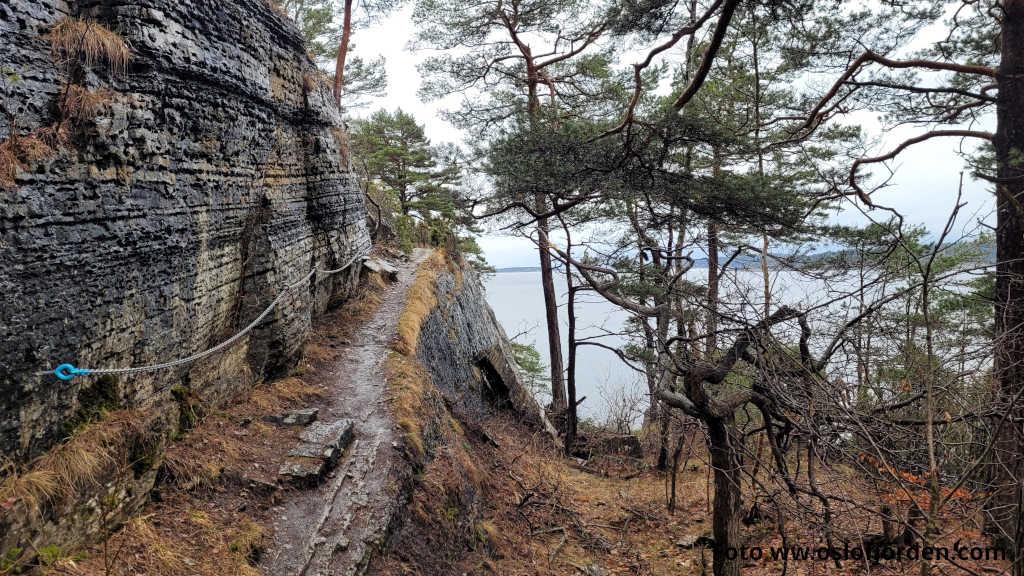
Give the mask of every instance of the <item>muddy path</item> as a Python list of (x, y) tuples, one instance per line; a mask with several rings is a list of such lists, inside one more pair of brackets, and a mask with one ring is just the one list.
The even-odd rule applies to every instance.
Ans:
[(345, 576), (359, 573), (370, 548), (386, 531), (399, 503), (393, 482), (397, 465), (401, 465), (401, 454), (396, 448), (399, 438), (388, 406), (384, 364), (418, 266), (432, 252), (418, 248), (410, 261), (399, 266), (398, 279), (384, 291), (379, 307), (370, 320), (363, 325), (335, 359), (318, 371), (316, 381), (327, 389), (327, 399), (320, 408), (319, 420), (327, 422), (343, 418), (353, 420), (355, 438), (344, 459), (319, 487), (285, 492), (280, 503), (270, 509), (274, 540), (263, 556), (260, 567), (267, 576)]

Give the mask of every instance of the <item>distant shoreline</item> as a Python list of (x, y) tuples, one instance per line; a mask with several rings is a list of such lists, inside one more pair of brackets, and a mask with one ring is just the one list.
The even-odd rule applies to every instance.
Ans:
[[(523, 266), (521, 267), (505, 267), (495, 269), (494, 273), (511, 273), (538, 272), (542, 269), (536, 266)], [(733, 262), (732, 268), (751, 268), (759, 266), (759, 260), (751, 262), (746, 261), (738, 262)], [(694, 262), (692, 268), (698, 269), (707, 268), (708, 264), (706, 259), (699, 259)]]
[(494, 273), (503, 273), (526, 272), (531, 272), (540, 271), (540, 267), (533, 266), (535, 267), (525, 266), (527, 267), (511, 267), (499, 268), (495, 269)]
[[(831, 260), (837, 262), (848, 261), (851, 265), (854, 261), (855, 253), (851, 250), (835, 250), (815, 253), (794, 258), (794, 263), (809, 265), (826, 263)], [(760, 269), (761, 261), (760, 256), (743, 254), (732, 259), (729, 269)], [(980, 254), (976, 259), (978, 264), (991, 265), (996, 264), (995, 245), (987, 245), (980, 249)], [(496, 269), (495, 273), (535, 272), (540, 271), (540, 267), (534, 266), (523, 266), (519, 267), (505, 267)], [(709, 266), (707, 258), (695, 258), (691, 268), (696, 269), (705, 269)], [(768, 268), (774, 271), (787, 269), (789, 266), (782, 265), (770, 258)], [(720, 264), (729, 260), (729, 256), (720, 254), (719, 259)]]
[[(520, 267), (505, 267), (495, 269), (494, 273), (510, 273), (537, 272), (541, 271), (540, 267), (534, 266), (522, 266)], [(731, 267), (736, 268), (753, 268), (760, 265), (759, 259), (749, 260), (738, 258), (732, 263)], [(707, 259), (696, 259), (691, 268), (700, 269), (707, 268), (708, 264)]]

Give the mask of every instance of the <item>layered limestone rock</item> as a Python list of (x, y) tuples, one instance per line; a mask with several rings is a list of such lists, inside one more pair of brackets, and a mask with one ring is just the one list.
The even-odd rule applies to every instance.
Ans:
[[(456, 571), (458, 560), (466, 551), (485, 544), (480, 522), (491, 498), (484, 468), (490, 468), (491, 458), (477, 459), (492, 448), (494, 440), (487, 434), (485, 414), (500, 411), (513, 411), (519, 420), (553, 430), (516, 371), (510, 343), (487, 302), (483, 288), (475, 272), (466, 266), (459, 268), (450, 263), (437, 273), (433, 292), (437, 300), (420, 325), (415, 356), (430, 378), (418, 405), (416, 433), (424, 449), (406, 451), (411, 464), (395, 482), (400, 499), (385, 547), (389, 559), (420, 573)], [(370, 573), (374, 572), (384, 567), (371, 564)]]
[[(84, 378), (65, 382), (33, 373), (67, 362), (84, 367), (116, 367), (152, 364), (206, 349), (248, 324), (286, 284), (302, 277), (314, 266), (332, 268), (369, 249), (363, 201), (345, 160), (341, 119), (306, 52), (299, 32), (261, 0), (106, 0), (102, 1), (14, 0), (0, 5), (0, 62), (20, 76), (6, 103), (22, 132), (53, 123), (53, 102), (65, 78), (54, 62), (46, 34), (61, 18), (92, 18), (123, 36), (133, 51), (127, 74), (110, 75), (101, 65), (77, 72), (88, 89), (110, 88), (109, 102), (52, 157), (19, 173), (16, 188), (4, 190), (0, 210), (0, 453), (20, 459), (37, 455), (61, 437), (62, 423), (76, 410)], [(259, 375), (281, 371), (302, 344), (312, 319), (330, 299), (343, 294), (350, 278), (343, 275), (293, 292), (250, 337), (226, 353), (193, 365), (120, 379), (117, 392), (123, 405), (148, 403), (159, 389), (181, 384), (203, 395), (223, 389), (245, 369)], [(0, 136), (12, 129), (1, 119)]]
[[(89, 377), (66, 381), (35, 373), (66, 362), (92, 368), (148, 365), (183, 357), (218, 344), (248, 324), (285, 286), (304, 277), (314, 267), (335, 269), (369, 249), (363, 200), (347, 162), (341, 118), (306, 51), (298, 30), (261, 0), (8, 0), (0, 4), (0, 64), (21, 77), (0, 92), (0, 141), (12, 132), (26, 133), (55, 123), (61, 87), (72, 82), (94, 92), (109, 90), (96, 115), (72, 124), (70, 140), (17, 173), (15, 186), (0, 192), (0, 455), (23, 464), (51, 448), (98, 409), (130, 409), (146, 416), (140, 425), (148, 437), (166, 438), (187, 421), (184, 411), (218, 402), (255, 378), (277, 374), (292, 366), (316, 315), (350, 291), (361, 266), (325, 279), (321, 276), (291, 290), (266, 320), (230, 349), (190, 365), (113, 379)], [(57, 499), (35, 513), (8, 501), (0, 518), (0, 553), (29, 537), (38, 548), (53, 540), (66, 546), (96, 528), (97, 502), (116, 493), (118, 509), (135, 507), (152, 484), (160, 447), (147, 440), (141, 466), (126, 483), (121, 473), (100, 474), (85, 504), (72, 498)], [(133, 54), (125, 74), (112, 74), (103, 64), (55, 63), (47, 33), (64, 18), (92, 19), (125, 38)]]

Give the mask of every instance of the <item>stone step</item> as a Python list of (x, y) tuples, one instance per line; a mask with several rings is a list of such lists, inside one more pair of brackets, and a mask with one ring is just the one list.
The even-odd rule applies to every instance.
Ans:
[(342, 419), (328, 423), (316, 422), (307, 427), (300, 435), (300, 442), (291, 452), (279, 471), (279, 476), (282, 481), (293, 484), (306, 486), (315, 485), (337, 465), (345, 451), (354, 438), (354, 426), (352, 420)]
[(394, 265), (387, 261), (374, 258), (369, 258), (363, 261), (363, 266), (372, 272), (375, 272), (379, 274), (384, 278), (391, 281), (397, 280), (398, 268)]
[(280, 414), (275, 414), (264, 416), (262, 420), (285, 426), (307, 426), (317, 420), (319, 408), (308, 408), (306, 409), (295, 410)]

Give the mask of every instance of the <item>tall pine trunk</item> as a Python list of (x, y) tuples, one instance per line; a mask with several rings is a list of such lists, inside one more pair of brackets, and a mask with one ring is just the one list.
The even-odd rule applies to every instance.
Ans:
[[(719, 228), (712, 220), (707, 226), (708, 274), (708, 285), (706, 310), (707, 316), (707, 328), (708, 336), (705, 348), (705, 358), (711, 360), (717, 347), (718, 310), (719, 288), (720, 281), (719, 274)], [(712, 178), (717, 184), (721, 176), (722, 162), (720, 149), (714, 148), (713, 154)]]
[[(576, 292), (570, 267), (567, 263), (565, 272), (567, 285), (568, 349), (568, 362), (566, 374), (566, 380), (568, 396), (567, 403), (565, 445), (565, 450), (568, 455), (572, 455), (577, 437), (578, 403), (576, 388), (576, 367), (577, 345), (575, 332), (576, 328), (575, 301)], [(567, 255), (571, 249), (571, 245), (567, 245)]]
[(344, 4), (343, 25), (342, 36), (336, 60), (334, 84), (333, 87), (333, 93), (336, 105), (340, 106), (344, 83), (344, 69), (350, 40), (351, 30), (352, 8), (353, 0), (345, 0)]
[[(995, 365), (997, 392), (1003, 403), (1009, 403), (1024, 385), (1024, 216), (1021, 204), (1024, 200), (1024, 0), (1004, 0), (1003, 9), (1001, 60), (998, 72), (997, 129), (994, 141), (997, 164), (997, 256), (995, 313), (996, 343)], [(996, 492), (995, 501), (989, 510), (991, 531), (1002, 536), (1005, 544), (1012, 544), (1015, 554), (1013, 573), (1018, 576), (1024, 576), (1024, 526), (1021, 520), (1022, 485), (1024, 481), (1024, 436), (1020, 424), (1008, 419), (1002, 428), (993, 456), (992, 474)], [(1021, 397), (1012, 409), (1017, 418), (1024, 416)]]
[[(563, 376), (563, 365), (558, 314), (558, 306), (554, 283), (552, 258), (548, 250), (549, 234), (549, 225), (548, 218), (542, 217), (537, 219), (540, 263), (547, 329), (551, 374), (552, 408), (559, 421), (565, 413), (567, 406), (566, 394)], [(536, 211), (543, 214), (546, 210), (543, 195), (539, 192), (535, 198)]]
[(705, 359), (711, 360), (717, 346), (718, 308), (719, 288), (719, 261), (718, 256), (719, 246), (718, 227), (712, 223), (708, 225), (708, 285), (706, 311), (707, 315), (707, 338), (705, 348)]
[(577, 288), (574, 283), (571, 265), (569, 264), (572, 254), (573, 243), (570, 230), (563, 219), (559, 216), (566, 238), (566, 259), (564, 270), (567, 289), (567, 324), (568, 354), (566, 376), (566, 383), (568, 396), (566, 418), (566, 427), (564, 447), (567, 454), (571, 456), (574, 450), (577, 437), (578, 409), (578, 403), (576, 389), (576, 361), (578, 346), (576, 339), (576, 320), (575, 305)]

